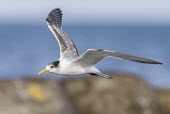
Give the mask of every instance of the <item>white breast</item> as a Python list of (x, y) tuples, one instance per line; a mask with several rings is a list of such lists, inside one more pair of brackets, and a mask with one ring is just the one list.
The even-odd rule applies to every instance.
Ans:
[(92, 66), (90, 67), (83, 67), (79, 64), (77, 64), (69, 62), (66, 62), (62, 63), (60, 67), (59, 74), (66, 75), (78, 75), (88, 73), (94, 72), (94, 71), (96, 68)]

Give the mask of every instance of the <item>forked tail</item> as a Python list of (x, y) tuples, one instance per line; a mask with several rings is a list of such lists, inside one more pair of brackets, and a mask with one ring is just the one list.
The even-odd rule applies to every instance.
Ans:
[(90, 75), (95, 76), (99, 76), (103, 78), (110, 79), (114, 78), (113, 77), (102, 73), (100, 72), (96, 72), (94, 73), (89, 73)]

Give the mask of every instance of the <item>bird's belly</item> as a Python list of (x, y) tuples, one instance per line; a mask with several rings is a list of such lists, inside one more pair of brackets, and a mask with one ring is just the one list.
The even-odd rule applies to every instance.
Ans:
[(61, 68), (59, 74), (66, 75), (77, 75), (84, 74), (88, 72), (87, 69), (89, 68), (84, 68), (80, 66), (65, 66)]

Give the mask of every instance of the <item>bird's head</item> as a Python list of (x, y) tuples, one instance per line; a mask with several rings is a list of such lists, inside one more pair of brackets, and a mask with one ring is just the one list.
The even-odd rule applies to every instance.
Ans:
[(59, 69), (59, 65), (60, 61), (57, 61), (50, 63), (44, 68), (46, 69), (41, 70), (38, 74), (38, 75), (41, 74), (45, 73), (45, 72), (58, 73)]

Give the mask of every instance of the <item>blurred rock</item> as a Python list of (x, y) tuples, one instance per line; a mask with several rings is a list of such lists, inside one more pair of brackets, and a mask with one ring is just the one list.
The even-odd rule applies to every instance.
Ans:
[[(92, 77), (84, 79), (80, 79), (66, 80), (61, 81), (45, 79), (28, 79), (9, 81), (0, 81), (0, 114), (170, 114), (170, 105), (169, 96), (170, 91), (160, 91), (150, 88), (145, 81), (138, 78), (126, 75), (121, 75), (123, 76), (116, 77), (112, 79), (106, 79), (98, 77)], [(109, 75), (115, 75), (110, 73)]]
[(167, 114), (170, 114), (170, 89), (155, 89), (156, 97), (159, 102), (161, 106), (162, 110), (165, 110), (163, 111)]
[[(67, 81), (63, 82), (63, 86), (62, 84), (63, 89), (68, 96), (68, 97), (81, 114), (163, 114), (163, 112), (162, 112), (159, 104), (155, 98), (154, 92), (152, 90), (147, 84), (145, 81), (134, 77), (126, 76), (119, 76), (121, 77), (116, 77), (110, 80), (111, 79), (105, 79), (96, 77), (92, 77), (87, 79), (79, 79), (71, 81)], [(115, 75), (110, 73), (109, 75)]]
[(35, 80), (28, 79), (26, 80), (4, 81), (1, 81), (0, 84), (0, 114), (75, 114), (73, 109), (70, 104), (68, 100), (66, 100), (62, 91), (59, 85), (60, 84), (55, 82), (57, 81), (51, 80), (39, 80), (33, 79)]

